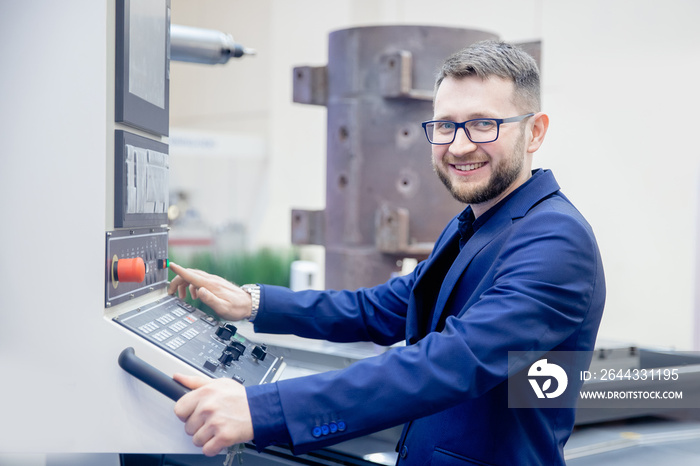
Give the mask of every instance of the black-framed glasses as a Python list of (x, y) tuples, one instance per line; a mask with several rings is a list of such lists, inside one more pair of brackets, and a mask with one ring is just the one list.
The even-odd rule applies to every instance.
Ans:
[(468, 120), (460, 123), (448, 120), (437, 120), (427, 121), (422, 123), (427, 138), (430, 143), (436, 145), (444, 145), (451, 144), (455, 139), (458, 128), (463, 128), (470, 141), (474, 143), (488, 143), (496, 141), (499, 135), (500, 125), (505, 123), (518, 122), (534, 115), (534, 112), (522, 115), (503, 119), (491, 118), (481, 118)]

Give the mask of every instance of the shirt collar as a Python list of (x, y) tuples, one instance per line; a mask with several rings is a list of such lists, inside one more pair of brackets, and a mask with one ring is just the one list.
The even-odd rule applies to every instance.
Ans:
[(460, 250), (469, 239), (482, 226), (502, 207), (519, 192), (543, 173), (543, 169), (532, 170), (532, 176), (524, 183), (510, 193), (503, 199), (480, 216), (476, 218), (470, 205), (466, 207), (458, 217), (458, 231), (460, 235)]

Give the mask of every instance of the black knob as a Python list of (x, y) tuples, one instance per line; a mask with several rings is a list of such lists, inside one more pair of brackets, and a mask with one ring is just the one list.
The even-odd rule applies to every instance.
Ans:
[(237, 328), (232, 324), (225, 324), (218, 328), (215, 333), (218, 338), (224, 341), (230, 340), (237, 332)]
[(256, 359), (262, 361), (265, 359), (267, 353), (266, 352), (267, 348), (264, 344), (260, 346), (255, 346), (251, 352), (252, 356)]

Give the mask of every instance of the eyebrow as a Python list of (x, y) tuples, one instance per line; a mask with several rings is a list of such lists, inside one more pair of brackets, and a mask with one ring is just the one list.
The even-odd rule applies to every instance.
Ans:
[[(462, 121), (466, 121), (474, 119), (489, 118), (487, 119), (498, 118), (491, 115), (481, 112), (477, 112), (475, 113), (469, 115), (469, 116), (466, 120), (462, 120)], [(438, 120), (457, 121), (454, 119), (449, 117), (434, 115), (432, 120)]]

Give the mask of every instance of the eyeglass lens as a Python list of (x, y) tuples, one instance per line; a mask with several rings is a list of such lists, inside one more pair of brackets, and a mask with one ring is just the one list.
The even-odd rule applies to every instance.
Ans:
[[(485, 142), (490, 142), (496, 139), (498, 134), (498, 125), (496, 121), (488, 119), (479, 119), (468, 121), (464, 126), (471, 141), (476, 143)], [(456, 123), (449, 121), (439, 121), (426, 124), (427, 134), (431, 143), (451, 143), (455, 137), (455, 133), (458, 128)]]

